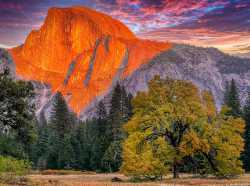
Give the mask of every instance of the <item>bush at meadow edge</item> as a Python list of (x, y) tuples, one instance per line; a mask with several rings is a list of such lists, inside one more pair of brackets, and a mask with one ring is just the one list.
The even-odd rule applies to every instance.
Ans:
[(15, 180), (18, 177), (23, 176), (27, 174), (31, 168), (31, 164), (29, 161), (25, 160), (20, 160), (10, 157), (8, 157), (0, 156), (0, 182), (7, 182)]

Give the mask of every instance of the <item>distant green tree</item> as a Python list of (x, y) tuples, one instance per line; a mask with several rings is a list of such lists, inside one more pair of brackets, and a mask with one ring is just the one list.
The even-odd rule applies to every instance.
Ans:
[(94, 127), (96, 121), (94, 120), (91, 121), (81, 122), (77, 128), (74, 133), (74, 149), (76, 156), (77, 167), (78, 169), (87, 170), (93, 170), (93, 161), (93, 147), (95, 143), (95, 139), (96, 131)]
[(97, 106), (96, 118), (92, 120), (92, 131), (94, 131), (93, 138), (93, 145), (91, 151), (91, 160), (90, 158), (91, 169), (94, 170), (103, 172), (107, 170), (106, 164), (104, 163), (103, 162), (103, 157), (105, 153), (106, 150), (110, 144), (112, 139), (111, 126), (109, 121), (108, 120), (108, 116), (105, 105), (102, 100), (100, 101)]
[(224, 96), (224, 105), (226, 105), (230, 110), (228, 111), (228, 115), (233, 115), (231, 116), (237, 117), (241, 116), (241, 108), (239, 96), (238, 89), (234, 79), (232, 79), (230, 84), (227, 82), (226, 84)]
[(121, 158), (122, 150), (122, 141), (120, 140), (116, 140), (112, 142), (106, 150), (103, 159), (104, 165), (106, 166), (106, 170), (109, 172), (113, 172), (118, 171), (121, 165), (122, 161), (122, 156)]
[(243, 158), (244, 167), (246, 171), (250, 171), (250, 93), (249, 93), (246, 103), (243, 109), (243, 117), (245, 121), (246, 125), (244, 137), (245, 139), (245, 149), (244, 153)]
[(71, 169), (75, 167), (75, 161), (74, 150), (72, 145), (72, 141), (71, 134), (69, 133), (64, 136), (63, 142), (63, 146), (64, 146), (60, 154), (59, 155), (59, 164), (60, 166), (58, 167), (61, 167), (65, 169)]
[(106, 135), (107, 130), (108, 126), (108, 116), (106, 108), (103, 102), (104, 101), (100, 101), (97, 106), (97, 111), (96, 115), (97, 113), (96, 119), (97, 117), (97, 124), (98, 136), (105, 135)]
[[(103, 101), (100, 101), (97, 107), (97, 132), (98, 136), (96, 138), (96, 144), (99, 144), (94, 148), (98, 153), (99, 154), (95, 157), (98, 158), (100, 158), (99, 160), (97, 159), (98, 165), (100, 170), (103, 171), (107, 171), (107, 169), (106, 165), (103, 161), (103, 158), (106, 150), (109, 146), (112, 140), (111, 131), (111, 125), (108, 119), (108, 115), (105, 104), (104, 105)], [(98, 147), (98, 151), (97, 149)], [(101, 159), (101, 162), (100, 160)]]
[(32, 153), (32, 160), (35, 164), (37, 168), (42, 170), (47, 168), (47, 161), (49, 145), (49, 134), (48, 127), (45, 125), (44, 125), (37, 128), (38, 137), (37, 138), (36, 143), (33, 144)]
[(121, 134), (122, 116), (121, 110), (122, 104), (122, 92), (120, 84), (117, 84), (114, 89), (112, 93), (111, 104), (109, 118), (111, 123), (112, 131), (112, 136), (113, 140), (117, 140), (121, 139)]
[(53, 111), (52, 109), (50, 120), (50, 124), (49, 124), (52, 129), (54, 129), (61, 139), (62, 138), (64, 137), (64, 134), (69, 133), (70, 129), (72, 128), (74, 124), (72, 120), (73, 115), (72, 114), (69, 110), (68, 106), (61, 93), (59, 92), (58, 91), (55, 95), (54, 100)]
[(1, 134), (0, 137), (0, 155), (7, 156), (11, 156), (17, 158), (27, 158), (27, 154), (24, 150), (23, 146), (16, 138), (14, 134), (10, 134), (6, 135), (7, 134)]
[(109, 116), (109, 120), (111, 124), (112, 137), (112, 141), (107, 149), (103, 158), (103, 161), (106, 165), (109, 171), (117, 171), (121, 165), (122, 161), (121, 155), (122, 151), (122, 149), (121, 145), (122, 141), (126, 136), (126, 134), (123, 129), (123, 124), (124, 124), (128, 121), (132, 114), (132, 107), (131, 102), (132, 96), (126, 92), (125, 87), (120, 85), (119, 82), (114, 88), (112, 94), (110, 112)]
[(48, 167), (51, 168), (59, 168), (57, 169), (67, 168), (70, 166), (71, 158), (69, 154), (73, 151), (70, 143), (70, 139), (68, 135), (69, 135), (75, 124), (75, 120), (74, 116), (70, 110), (69, 109), (65, 100), (60, 92), (57, 92), (54, 98), (54, 103), (53, 108), (51, 114), (49, 125), (48, 124), (50, 134), (48, 140), (49, 147), (48, 158)]
[(124, 138), (124, 133), (122, 127), (122, 125), (128, 121), (130, 117), (132, 112), (131, 99), (131, 94), (128, 95), (126, 91), (124, 86), (122, 86), (118, 83), (115, 87), (112, 94), (110, 112), (109, 116), (111, 124), (113, 140), (120, 140)]

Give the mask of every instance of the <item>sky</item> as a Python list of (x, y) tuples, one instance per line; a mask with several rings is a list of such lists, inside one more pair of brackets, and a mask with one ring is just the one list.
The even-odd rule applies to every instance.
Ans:
[(250, 55), (250, 0), (0, 0), (0, 47), (10, 47), (22, 44), (30, 31), (39, 28), (43, 22), (50, 7), (67, 7), (75, 5), (81, 5), (89, 7), (108, 14), (126, 24), (131, 30), (135, 32), (138, 37), (154, 40), (163, 41), (169, 41), (207, 47), (215, 47), (220, 49), (225, 52), (238, 55)]

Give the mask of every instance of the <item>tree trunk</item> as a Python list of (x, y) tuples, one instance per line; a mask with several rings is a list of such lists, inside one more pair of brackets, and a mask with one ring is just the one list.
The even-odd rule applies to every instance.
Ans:
[(173, 178), (175, 179), (179, 178), (179, 172), (178, 167), (176, 161), (174, 161), (173, 168)]

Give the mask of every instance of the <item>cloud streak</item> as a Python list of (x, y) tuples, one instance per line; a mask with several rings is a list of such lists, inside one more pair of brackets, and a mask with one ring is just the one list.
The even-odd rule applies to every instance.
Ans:
[(237, 55), (239, 54), (248, 53), (250, 50), (250, 41), (249, 32), (222, 32), (216, 31), (209, 29), (194, 29), (190, 30), (190, 29), (167, 28), (166, 28), (164, 29), (160, 29), (156, 31), (141, 33), (140, 32), (139, 37), (152, 40), (165, 41), (171, 41), (177, 43), (191, 44), (193, 45), (207, 47), (215, 47), (225, 52)]

